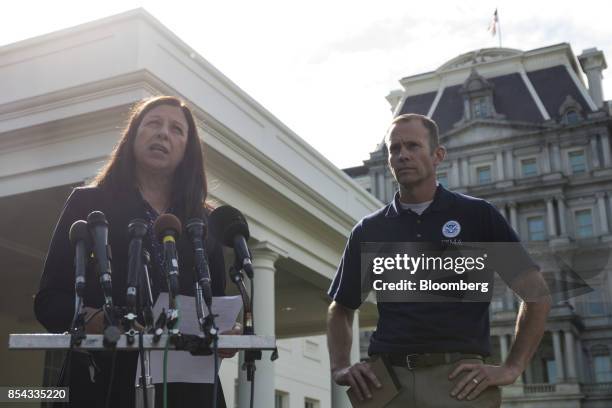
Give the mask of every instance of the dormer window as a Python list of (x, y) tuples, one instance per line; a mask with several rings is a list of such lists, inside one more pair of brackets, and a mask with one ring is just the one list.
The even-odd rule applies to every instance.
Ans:
[(487, 99), (483, 97), (479, 98), (477, 98), (472, 101), (473, 114), (474, 118), (485, 118), (489, 116), (489, 111), (488, 106)]
[(568, 95), (559, 109), (559, 114), (561, 118), (561, 122), (567, 125), (571, 125), (579, 123), (583, 118), (582, 107), (572, 96)]
[(575, 124), (579, 122), (580, 118), (578, 114), (575, 110), (568, 110), (565, 115), (565, 119), (567, 124)]
[(494, 119), (503, 119), (504, 115), (497, 114), (494, 104), (494, 86), (482, 76), (473, 68), (469, 76), (463, 84), (459, 92), (463, 98), (464, 108), (463, 118), (454, 126), (458, 126), (470, 121), (477, 119), (493, 118)]

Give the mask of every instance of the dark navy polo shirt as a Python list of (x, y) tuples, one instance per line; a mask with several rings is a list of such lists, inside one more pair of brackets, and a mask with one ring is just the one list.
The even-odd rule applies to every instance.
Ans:
[[(392, 202), (374, 213), (365, 217), (353, 228), (337, 271), (328, 293), (333, 300), (351, 309), (357, 309), (361, 303), (361, 278), (360, 274), (361, 242), (441, 242), (448, 239), (443, 234), (443, 226), (460, 227), (460, 233), (452, 239), (464, 242), (518, 242), (519, 238), (499, 212), (488, 201), (449, 191), (439, 184), (431, 204), (421, 215), (401, 208), (398, 192)], [(438, 352), (460, 352), (490, 355), (488, 302), (455, 302), (433, 303), (406, 302), (402, 303), (378, 302), (379, 319), (376, 330), (372, 335), (369, 350), (370, 354), (389, 352), (427, 353)]]

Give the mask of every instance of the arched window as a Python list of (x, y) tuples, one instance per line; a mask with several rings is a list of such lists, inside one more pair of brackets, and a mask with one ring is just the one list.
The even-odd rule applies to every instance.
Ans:
[(571, 109), (573, 110), (568, 110), (565, 115), (566, 123), (569, 124), (575, 124), (579, 122), (580, 121), (580, 117), (576, 110)]

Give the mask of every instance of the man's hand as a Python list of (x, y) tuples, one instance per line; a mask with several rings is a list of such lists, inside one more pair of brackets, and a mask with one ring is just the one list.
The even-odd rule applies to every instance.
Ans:
[(362, 401), (366, 398), (371, 399), (372, 397), (370, 387), (373, 386), (377, 388), (381, 388), (381, 384), (375, 375), (371, 370), (369, 364), (364, 362), (360, 362), (351, 366), (335, 370), (332, 373), (332, 377), (336, 384), (348, 386), (352, 387), (360, 401)]
[(476, 398), (489, 386), (497, 386), (513, 384), (520, 375), (521, 371), (513, 367), (488, 365), (471, 363), (460, 363), (449, 376), (449, 380), (453, 380), (463, 371), (467, 371), (451, 392), (451, 396), (456, 397), (459, 401), (467, 397), (467, 400), (472, 400)]
[[(228, 330), (220, 333), (220, 335), (241, 335), (243, 332), (242, 325), (236, 322), (231, 330)], [(221, 359), (234, 357), (238, 350), (236, 349), (218, 349), (218, 355)]]

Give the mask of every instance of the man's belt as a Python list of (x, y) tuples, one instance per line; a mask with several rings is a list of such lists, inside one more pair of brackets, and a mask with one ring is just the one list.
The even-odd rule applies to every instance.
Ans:
[(426, 353), (422, 354), (400, 353), (382, 353), (381, 355), (393, 366), (405, 367), (411, 370), (414, 369), (446, 364), (451, 364), (463, 359), (475, 359), (484, 360), (483, 356), (479, 354), (469, 354), (458, 352), (452, 352), (450, 353)]

